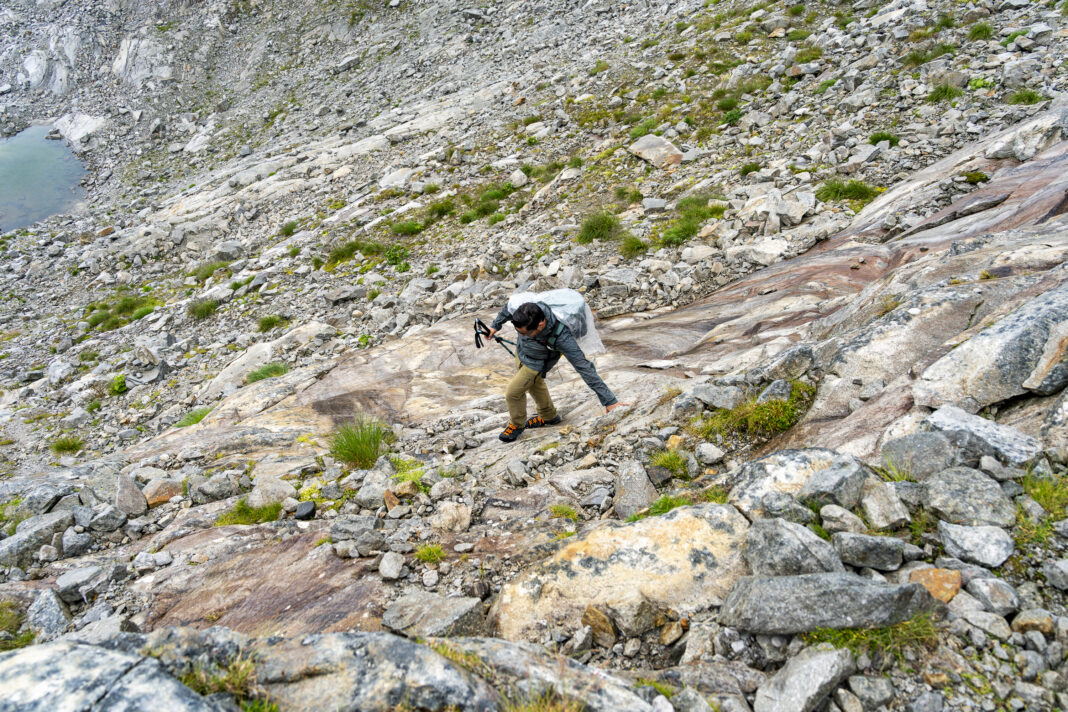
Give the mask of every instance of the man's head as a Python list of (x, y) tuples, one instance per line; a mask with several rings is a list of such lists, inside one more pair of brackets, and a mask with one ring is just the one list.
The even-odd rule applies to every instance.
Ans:
[(520, 306), (512, 315), (512, 322), (518, 333), (524, 336), (531, 337), (536, 336), (545, 326), (545, 316), (541, 309), (537, 304), (528, 302)]

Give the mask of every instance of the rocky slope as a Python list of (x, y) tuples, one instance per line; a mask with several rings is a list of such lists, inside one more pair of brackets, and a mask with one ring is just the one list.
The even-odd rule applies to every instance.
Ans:
[[(1059, 7), (1022, 2), (823, 5), (504, 3), (475, 8), (444, 2), (89, 4), (67, 1), (0, 9), (0, 115), (6, 132), (49, 118), (92, 168), (86, 209), (3, 236), (3, 455), (0, 596), (4, 602), (0, 673), (13, 709), (94, 708), (255, 709), (523, 709), (680, 710), (1050, 709), (1068, 706), (1066, 512), (1068, 271), (1064, 15)], [(566, 365), (548, 379), (566, 422), (500, 444), (509, 361), (502, 350), (471, 345), (471, 318), (489, 319), (514, 290), (580, 288), (596, 311), (606, 348), (597, 368), (627, 406), (606, 416)], [(332, 433), (360, 413), (382, 418), (396, 435), (389, 454), (363, 470), (330, 455)], [(228, 524), (244, 505), (281, 508), (277, 521)]]

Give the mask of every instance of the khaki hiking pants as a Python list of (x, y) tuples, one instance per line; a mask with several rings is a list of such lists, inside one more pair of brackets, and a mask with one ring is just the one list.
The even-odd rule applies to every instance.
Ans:
[(557, 417), (557, 411), (552, 401), (547, 385), (540, 373), (522, 364), (516, 359), (518, 370), (506, 389), (506, 400), (511, 424), (519, 428), (525, 427), (527, 420), (527, 413), (526, 394), (530, 394), (536, 404), (538, 415), (545, 420), (550, 420)]

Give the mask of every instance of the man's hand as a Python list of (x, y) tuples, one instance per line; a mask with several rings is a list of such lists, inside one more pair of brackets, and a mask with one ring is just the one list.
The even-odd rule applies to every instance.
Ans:
[(486, 335), (487, 340), (492, 339), (497, 332), (497, 329), (492, 328), (491, 327)]
[(621, 406), (628, 406), (629, 404), (624, 403), (620, 402), (616, 402), (616, 403), (606, 406), (606, 413), (610, 412), (614, 409)]

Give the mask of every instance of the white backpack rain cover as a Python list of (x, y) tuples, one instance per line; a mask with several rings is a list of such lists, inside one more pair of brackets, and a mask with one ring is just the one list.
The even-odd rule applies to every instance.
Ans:
[(522, 304), (530, 302), (539, 302), (548, 306), (556, 318), (567, 326), (586, 356), (605, 352), (606, 350), (597, 332), (592, 312), (581, 294), (573, 289), (557, 289), (539, 293), (526, 292), (513, 294), (508, 301), (508, 311), (513, 314)]

